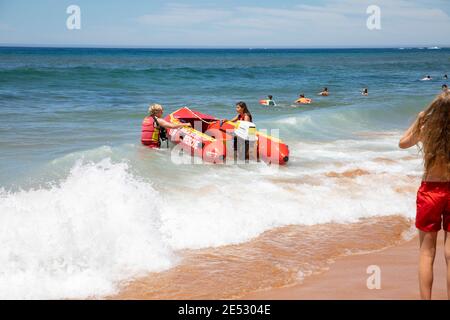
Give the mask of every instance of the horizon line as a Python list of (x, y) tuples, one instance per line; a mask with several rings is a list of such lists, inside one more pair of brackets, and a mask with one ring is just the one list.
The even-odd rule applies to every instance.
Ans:
[(112, 45), (63, 45), (41, 44), (16, 44), (0, 43), (0, 48), (42, 48), (65, 49), (195, 49), (227, 49), (231, 50), (236, 49), (249, 49), (247, 50), (258, 49), (268, 50), (275, 49), (312, 49), (310, 50), (319, 49), (398, 49), (403, 48), (408, 49), (433, 48), (446, 49), (450, 48), (450, 45), (403, 45), (389, 46), (341, 46), (337, 47), (329, 46), (307, 46), (303, 47), (289, 46), (138, 46), (120, 45), (116, 46)]

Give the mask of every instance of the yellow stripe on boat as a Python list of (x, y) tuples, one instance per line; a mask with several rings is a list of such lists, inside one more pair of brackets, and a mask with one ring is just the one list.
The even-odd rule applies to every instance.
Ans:
[[(193, 133), (198, 136), (205, 140), (209, 141), (213, 141), (217, 140), (215, 139), (210, 136), (195, 129), (191, 127), (183, 127), (182, 129), (187, 131), (188, 132)], [(171, 114), (169, 115), (172, 123), (177, 124), (181, 124), (181, 122)]]

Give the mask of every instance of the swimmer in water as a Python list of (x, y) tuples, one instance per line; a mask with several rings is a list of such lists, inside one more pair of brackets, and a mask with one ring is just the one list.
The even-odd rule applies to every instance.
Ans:
[(276, 104), (274, 100), (273, 101), (273, 97), (272, 95), (268, 95), (268, 99), (267, 102), (269, 106), (276, 106)]
[(298, 99), (294, 102), (300, 104), (309, 104), (313, 101), (311, 99), (307, 98), (306, 98), (304, 94), (300, 94)]
[(364, 88), (362, 92), (363, 97), (364, 96), (368, 96), (369, 95), (368, 92), (368, 88)]
[(324, 87), (322, 92), (321, 92), (317, 95), (324, 96), (329, 96), (329, 92), (327, 87)]

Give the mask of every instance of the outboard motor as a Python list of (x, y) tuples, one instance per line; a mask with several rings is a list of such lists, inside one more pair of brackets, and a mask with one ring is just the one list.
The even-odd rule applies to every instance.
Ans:
[(237, 127), (234, 132), (234, 145), (235, 159), (248, 161), (250, 160), (257, 161), (257, 144), (256, 127), (254, 123), (246, 121), (239, 121)]

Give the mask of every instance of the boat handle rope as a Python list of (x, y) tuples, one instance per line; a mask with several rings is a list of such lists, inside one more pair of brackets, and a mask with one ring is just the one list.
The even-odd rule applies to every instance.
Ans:
[(184, 107), (190, 112), (197, 118), (203, 122), (207, 124), (211, 124), (215, 122), (217, 121), (213, 121), (209, 122), (204, 120), (193, 112), (191, 109), (186, 106)]

